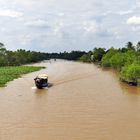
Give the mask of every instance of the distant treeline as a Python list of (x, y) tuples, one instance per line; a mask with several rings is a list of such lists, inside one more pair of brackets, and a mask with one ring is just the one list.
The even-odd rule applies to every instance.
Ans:
[(117, 49), (116, 49), (112, 47), (111, 48), (107, 50), (104, 48), (94, 48), (94, 50), (93, 51), (83, 55), (80, 59), (81, 61), (86, 62), (93, 62), (99, 64), (103, 67), (109, 67), (118, 70), (120, 73), (120, 78), (121, 80), (126, 82), (130, 84), (136, 85), (140, 85), (140, 43), (139, 41), (135, 47), (132, 42), (128, 42), (125, 47)]
[(83, 51), (73, 51), (69, 53), (68, 52), (58, 53), (46, 53), (42, 52), (28, 51), (21, 49), (16, 50), (18, 51), (11, 51), (6, 49), (3, 43), (0, 43), (0, 67), (5, 66), (17, 66), (29, 63), (33, 63), (38, 62), (44, 60), (48, 60), (53, 58), (56, 59), (62, 59), (73, 60), (77, 60), (82, 56), (87, 53)]
[(63, 52), (57, 53), (48, 53), (46, 54), (48, 59), (56, 59), (54, 58), (59, 59), (73, 60), (75, 60), (75, 61), (80, 59), (84, 54), (89, 54), (87, 52), (83, 51), (74, 51), (68, 52), (64, 51), (66, 52), (61, 53)]

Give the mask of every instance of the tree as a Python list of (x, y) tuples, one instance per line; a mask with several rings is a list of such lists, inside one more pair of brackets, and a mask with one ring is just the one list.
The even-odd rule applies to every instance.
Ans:
[(126, 45), (127, 49), (130, 50), (135, 50), (135, 47), (134, 47), (132, 42), (128, 42)]
[(80, 57), (80, 61), (85, 62), (91, 62), (91, 55), (89, 54), (84, 54), (84, 55)]
[(0, 48), (3, 48), (5, 45), (4, 44), (0, 42)]
[(136, 46), (137, 51), (140, 51), (140, 41), (139, 41)]
[(112, 56), (110, 60), (111, 66), (112, 67), (118, 70), (122, 70), (121, 69), (125, 64), (126, 62), (124, 54), (120, 52), (118, 52)]
[(105, 53), (105, 48), (94, 48), (93, 53), (93, 61), (96, 62), (100, 62), (103, 56), (106, 52)]
[(111, 67), (111, 61), (110, 61), (113, 55), (114, 55), (119, 51), (117, 50), (112, 47), (112, 48), (107, 51), (107, 52), (103, 57), (101, 61), (102, 65), (102, 66), (107, 67)]
[(134, 85), (140, 85), (140, 65), (139, 64), (131, 63), (133, 64), (124, 67), (121, 72), (121, 77), (120, 78), (124, 81)]

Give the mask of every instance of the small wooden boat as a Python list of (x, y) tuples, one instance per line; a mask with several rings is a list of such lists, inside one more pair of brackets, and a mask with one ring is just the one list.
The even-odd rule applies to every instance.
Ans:
[(44, 74), (40, 75), (39, 75), (33, 80), (35, 80), (35, 84), (37, 88), (41, 89), (45, 87), (48, 87), (48, 75)]

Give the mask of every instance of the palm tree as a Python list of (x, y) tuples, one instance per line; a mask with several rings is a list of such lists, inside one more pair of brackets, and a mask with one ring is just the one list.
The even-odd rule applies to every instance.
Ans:
[(4, 44), (0, 42), (0, 48), (3, 48), (5, 45)]
[(137, 51), (140, 51), (140, 41), (139, 41), (136, 46), (137, 47)]
[(130, 50), (135, 50), (135, 47), (134, 47), (132, 42), (128, 42), (126, 45), (127, 49)]

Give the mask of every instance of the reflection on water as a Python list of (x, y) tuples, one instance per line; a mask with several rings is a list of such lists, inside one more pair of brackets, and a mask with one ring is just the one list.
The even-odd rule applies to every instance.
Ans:
[(36, 87), (35, 92), (37, 95), (46, 94), (48, 90), (48, 88), (38, 89)]
[(126, 83), (120, 82), (120, 86), (122, 89), (123, 93), (130, 94), (139, 94), (140, 96), (140, 87), (136, 87), (131, 85), (129, 85)]
[(119, 81), (119, 73), (115, 70), (114, 70), (107, 68), (102, 68), (102, 70), (110, 75), (115, 79), (113, 80), (117, 80), (115, 81), (120, 85), (120, 89), (121, 88), (123, 93), (130, 94), (140, 94), (140, 87), (135, 87), (137, 86), (130, 85), (126, 83)]
[[(39, 140), (37, 139), (46, 140), (139, 140), (140, 136), (139, 129), (140, 131), (140, 88), (128, 85), (119, 81), (119, 79), (115, 71), (100, 68), (91, 64), (86, 64), (67, 61), (52, 61), (50, 62), (47, 61), (33, 65), (47, 66), (46, 69), (26, 75), (19, 79), (10, 82), (6, 88), (0, 88), (0, 139), (3, 140)], [(49, 87), (42, 89), (36, 89), (33, 78), (42, 73), (45, 73), (49, 75)]]

